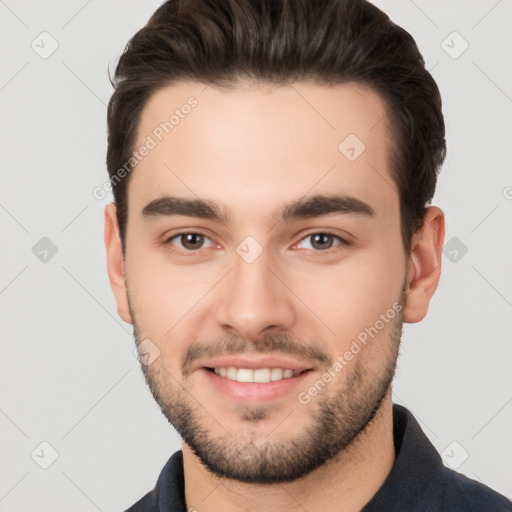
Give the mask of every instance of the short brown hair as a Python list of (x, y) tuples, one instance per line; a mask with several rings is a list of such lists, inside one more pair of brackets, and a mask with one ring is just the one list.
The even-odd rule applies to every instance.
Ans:
[(124, 252), (127, 217), (127, 185), (130, 173), (124, 179), (115, 181), (117, 171), (129, 161), (134, 149), (141, 113), (150, 96), (161, 88), (186, 80), (230, 88), (243, 79), (274, 84), (303, 80), (329, 85), (353, 82), (369, 87), (383, 98), (387, 108), (388, 125), (396, 142), (387, 162), (399, 193), (401, 232), (404, 250), (409, 254), (413, 235), (422, 225), (426, 209), (434, 194), (438, 175), (446, 155), (445, 130), (440, 93), (412, 36), (390, 20), (388, 16), (366, 0), (169, 0), (158, 8), (144, 27), (131, 38), (118, 62), (113, 79), (109, 77), (115, 89), (108, 105), (108, 145), (106, 162), (113, 189)]

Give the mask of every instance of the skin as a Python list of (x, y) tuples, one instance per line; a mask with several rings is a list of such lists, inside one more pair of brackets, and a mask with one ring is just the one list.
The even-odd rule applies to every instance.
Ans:
[[(338, 452), (299, 478), (272, 484), (251, 483), (215, 474), (184, 440), (183, 448), (186, 504), (199, 511), (264, 510), (360, 510), (383, 484), (394, 463), (391, 388), (382, 389), (396, 367), (402, 322), (421, 322), (439, 282), (445, 228), (443, 211), (434, 206), (428, 208), (422, 229), (414, 235), (410, 254), (404, 254), (400, 232), (399, 197), (387, 165), (391, 143), (384, 104), (376, 93), (352, 83), (328, 87), (306, 82), (277, 87), (244, 83), (229, 91), (192, 82), (169, 86), (154, 94), (144, 109), (138, 133), (137, 148), (172, 111), (194, 96), (199, 104), (136, 167), (130, 176), (126, 253), (123, 259), (114, 203), (105, 207), (105, 237), (109, 277), (120, 317), (134, 326), (138, 341), (150, 338), (160, 355), (143, 371), (167, 418), (185, 422), (183, 412), (191, 414), (198, 432), (228, 454), (232, 471), (256, 472), (263, 453), (274, 455), (266, 462), (295, 461), (288, 440), (296, 440), (306, 450), (308, 440), (319, 427), (339, 433), (346, 441)], [(251, 404), (242, 407), (212, 388), (199, 371), (185, 371), (183, 361), (193, 343), (223, 356), (227, 339), (238, 340), (237, 353), (287, 355), (278, 348), (288, 346), (291, 356), (303, 355), (299, 349), (316, 348), (332, 362), (349, 349), (353, 340), (401, 300), (403, 308), (306, 406), (298, 401), (297, 394), (317, 381), (330, 365), (313, 358), (308, 361), (314, 368), (296, 391), (262, 406)], [(273, 214), (285, 204), (298, 198), (337, 191), (353, 196), (371, 205), (376, 215), (338, 214), (276, 223)], [(148, 203), (167, 194), (187, 198), (203, 198), (217, 203), (230, 218), (226, 223), (186, 216), (162, 216), (145, 220), (141, 212)], [(367, 148), (355, 161), (349, 161), (337, 148), (348, 134), (356, 134)], [(248, 264), (235, 250), (247, 236), (252, 236), (263, 250), (260, 257)], [(329, 254), (314, 246), (310, 234), (329, 232), (352, 242), (342, 246), (334, 237)], [(183, 232), (204, 234), (208, 237), (193, 257), (187, 257), (186, 239), (170, 237)], [(322, 411), (327, 407), (338, 416), (322, 426)], [(357, 427), (363, 430), (351, 438), (348, 431)], [(208, 455), (218, 457), (218, 449)]]

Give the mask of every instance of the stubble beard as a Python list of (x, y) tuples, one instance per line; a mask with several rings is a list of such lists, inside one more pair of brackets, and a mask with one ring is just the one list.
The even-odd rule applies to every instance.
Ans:
[[(219, 422), (214, 422), (218, 428), (218, 433), (214, 434), (205, 426), (204, 418), (210, 416), (216, 418), (215, 410), (204, 411), (205, 404), (199, 404), (185, 387), (163, 367), (159, 358), (150, 365), (141, 364), (145, 379), (152, 394), (167, 419), (205, 467), (214, 475), (246, 483), (269, 484), (290, 482), (305, 476), (348, 448), (360, 434), (366, 430), (378, 412), (390, 390), (396, 367), (402, 332), (402, 315), (405, 304), (405, 289), (403, 288), (399, 303), (403, 306), (393, 320), (389, 337), (378, 336), (361, 350), (384, 350), (386, 357), (378, 372), (364, 366), (363, 359), (357, 355), (328, 386), (326, 390), (306, 405), (297, 404), (293, 413), (283, 420), (276, 419), (276, 423), (283, 421), (282, 429), (288, 421), (294, 421), (295, 414), (308, 414), (310, 418), (308, 424), (299, 435), (286, 438), (277, 436), (279, 429), (272, 435), (272, 439), (262, 438), (257, 433), (258, 422), (264, 421), (270, 414), (270, 409), (264, 406), (240, 408), (240, 421), (255, 424), (247, 439), (241, 439), (229, 433), (230, 425), (219, 426)], [(134, 321), (134, 338), (139, 341), (135, 316), (131, 310)], [(377, 343), (383, 347), (371, 347), (371, 343)], [(335, 393), (331, 390), (331, 386), (338, 386)]]

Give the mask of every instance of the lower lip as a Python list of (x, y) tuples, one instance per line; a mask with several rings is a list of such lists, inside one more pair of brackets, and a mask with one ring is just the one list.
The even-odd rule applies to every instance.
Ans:
[(240, 382), (223, 377), (203, 368), (198, 371), (204, 375), (210, 385), (219, 392), (232, 398), (244, 402), (265, 402), (277, 399), (291, 393), (308, 377), (312, 370), (308, 370), (296, 376), (282, 379), (278, 381), (273, 381), (266, 383), (254, 383)]

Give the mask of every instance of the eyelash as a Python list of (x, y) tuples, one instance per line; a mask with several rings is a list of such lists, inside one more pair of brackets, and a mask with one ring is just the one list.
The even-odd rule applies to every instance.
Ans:
[[(333, 252), (337, 251), (340, 246), (347, 247), (351, 245), (348, 241), (333, 233), (326, 231), (316, 231), (308, 234), (300, 239), (299, 243), (306, 239), (314, 236), (315, 235), (321, 234), (334, 237), (341, 243), (326, 250), (312, 250), (315, 252), (322, 254), (330, 254)], [(190, 234), (199, 235), (203, 236), (206, 239), (211, 240), (208, 236), (202, 233), (193, 231), (183, 232), (177, 233), (166, 239), (162, 244), (166, 246), (171, 246), (171, 241), (181, 236)], [(174, 253), (180, 254), (185, 257), (197, 257), (201, 250), (202, 249), (192, 250), (186, 250), (181, 253), (173, 249), (171, 252)]]

